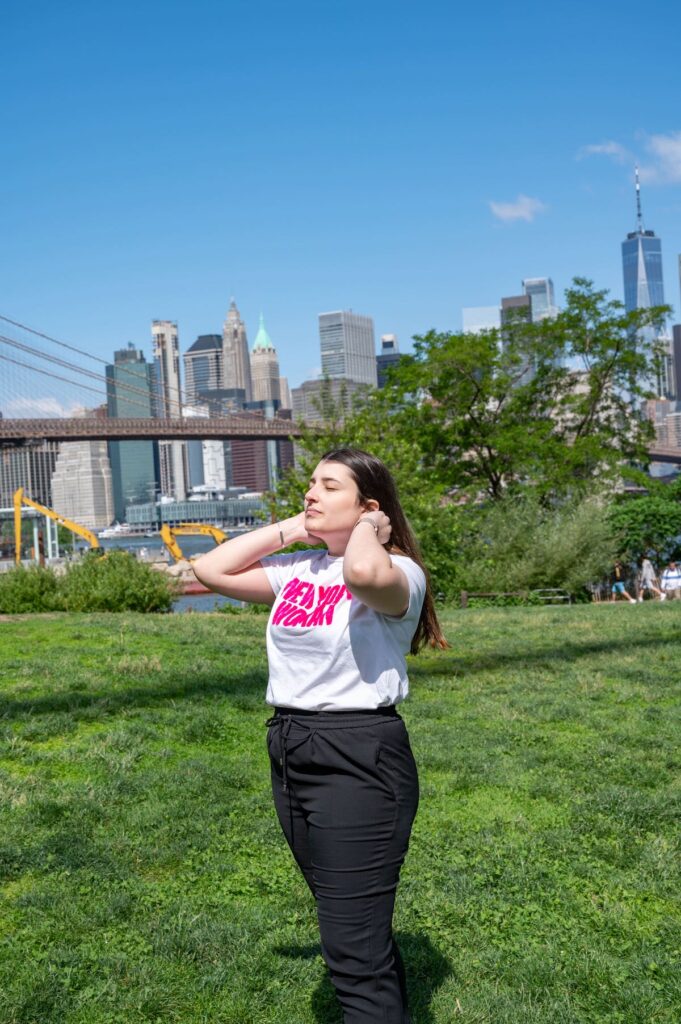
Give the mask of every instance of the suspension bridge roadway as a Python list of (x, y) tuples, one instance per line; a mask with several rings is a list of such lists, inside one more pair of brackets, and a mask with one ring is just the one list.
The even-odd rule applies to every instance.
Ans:
[(290, 420), (274, 418), (270, 420), (255, 416), (232, 416), (219, 418), (188, 417), (184, 418), (41, 418), (0, 419), (0, 445), (17, 445), (48, 440), (66, 442), (70, 441), (179, 440), (205, 439), (228, 440), (274, 440), (293, 439), (303, 435), (299, 425)]

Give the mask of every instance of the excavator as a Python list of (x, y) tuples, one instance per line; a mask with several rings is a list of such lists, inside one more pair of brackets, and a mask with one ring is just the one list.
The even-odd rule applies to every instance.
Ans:
[(22, 509), (24, 505), (32, 508), (45, 515), (84, 539), (94, 548), (99, 548), (100, 544), (96, 535), (87, 528), (57, 513), (53, 510), (30, 498), (25, 495), (22, 486), (15, 491), (13, 500), (14, 508), (15, 543), (15, 564), (20, 564), (21, 558), (21, 539), (22, 533), (21, 529)]
[(196, 523), (182, 523), (172, 528), (167, 524), (163, 524), (160, 530), (160, 536), (168, 550), (177, 563), (185, 557), (175, 538), (179, 535), (207, 535), (212, 536), (217, 546), (227, 539), (227, 534), (219, 528), (208, 524)]

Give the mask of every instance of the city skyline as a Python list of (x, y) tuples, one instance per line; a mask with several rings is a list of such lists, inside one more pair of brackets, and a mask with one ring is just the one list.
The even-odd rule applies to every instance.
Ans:
[[(7, 100), (0, 116), (13, 152), (5, 167), (7, 202), (0, 215), (5, 246), (0, 256), (1, 312), (106, 359), (129, 341), (146, 351), (148, 324), (157, 317), (177, 321), (185, 350), (197, 337), (219, 332), (229, 297), (236, 294), (243, 319), (253, 335), (262, 309), (285, 375), (294, 386), (318, 372), (317, 315), (325, 309), (358, 310), (374, 319), (376, 336), (394, 332), (407, 352), (415, 333), (461, 329), (461, 307), (483, 307), (501, 295), (517, 294), (525, 278), (552, 277), (558, 306), (573, 275), (585, 275), (623, 301), (619, 245), (636, 224), (633, 190), (634, 164), (641, 165), (646, 220), (662, 239), (667, 298), (679, 316), (678, 255), (681, 250), (681, 135), (676, 102), (675, 8), (665, 12), (665, 25), (637, 19), (637, 46), (655, 57), (655, 76), (622, 76), (622, 65), (630, 46), (633, 3), (596, 9), (578, 1), (568, 21), (543, 6), (541, 19), (492, 1), (484, 11), (458, 12), (443, 4), (355, 3), (323, 13), (305, 1), (285, 10), (271, 2), (225, 6), (203, 0), (192, 13), (177, 3), (117, 6), (116, 16), (78, 2), (65, 13), (39, 0), (30, 13), (16, 7), (6, 18), (6, 59), (0, 71)], [(159, 77), (148, 54), (160, 50), (183, 55)], [(239, 38), (226, 60), (225, 41)]]

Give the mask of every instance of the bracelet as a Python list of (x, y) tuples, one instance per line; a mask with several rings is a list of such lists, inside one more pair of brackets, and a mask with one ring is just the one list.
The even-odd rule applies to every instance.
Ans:
[(358, 525), (363, 522), (370, 524), (374, 530), (376, 536), (378, 536), (379, 528), (375, 521), (370, 519), (365, 519), (359, 518), (352, 530)]
[(278, 527), (281, 545), (282, 547), (285, 546), (285, 542), (283, 532), (279, 523), (276, 523), (277, 527)]

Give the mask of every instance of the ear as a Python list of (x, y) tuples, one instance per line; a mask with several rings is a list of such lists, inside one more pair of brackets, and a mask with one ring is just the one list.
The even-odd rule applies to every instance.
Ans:
[(363, 506), (366, 511), (374, 511), (379, 510), (379, 503), (374, 499), (369, 499), (363, 503)]

